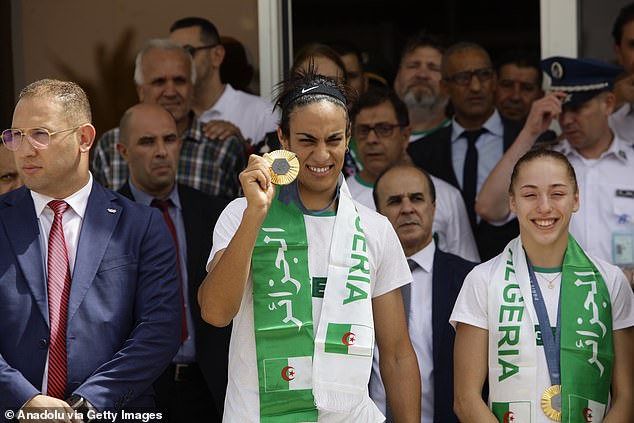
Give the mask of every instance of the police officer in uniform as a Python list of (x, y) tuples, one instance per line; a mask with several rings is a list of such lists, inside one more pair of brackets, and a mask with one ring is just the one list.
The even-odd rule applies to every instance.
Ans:
[(622, 268), (631, 284), (634, 262), (634, 148), (611, 130), (608, 123), (608, 118), (615, 108), (615, 96), (611, 91), (615, 77), (622, 71), (620, 67), (589, 59), (574, 59), (562, 57), (552, 57), (542, 61), (542, 69), (550, 76), (552, 93), (534, 103), (525, 125), (520, 134), (485, 182), (477, 200), (476, 209), (484, 219), (493, 220), (506, 216), (510, 213), (508, 205), (508, 186), (513, 166), (522, 155), (532, 148), (540, 130), (548, 127), (554, 118), (558, 118), (562, 131), (562, 141), (553, 148), (564, 154), (574, 167), (580, 187), (580, 209), (572, 218), (570, 231), (582, 247), (592, 255), (610, 262)]

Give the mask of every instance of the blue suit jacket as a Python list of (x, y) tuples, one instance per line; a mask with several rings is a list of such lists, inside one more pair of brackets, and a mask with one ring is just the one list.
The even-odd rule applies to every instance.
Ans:
[[(88, 202), (79, 237), (69, 299), (67, 325), (67, 397), (74, 393), (85, 397), (98, 409), (116, 409), (138, 407), (153, 407), (151, 384), (170, 361), (178, 349), (181, 317), (179, 286), (175, 253), (167, 227), (158, 211), (136, 204), (94, 182)], [(0, 197), (0, 371), (0, 410), (17, 409), (33, 396), (40, 393), (48, 350), (49, 328), (45, 266), (41, 245), (38, 222), (29, 190), (24, 187)]]
[[(208, 416), (210, 422), (222, 420), (222, 416), (228, 380), (228, 358), (231, 329), (231, 325), (221, 328), (215, 327), (203, 321), (197, 298), (198, 289), (207, 274), (206, 266), (212, 246), (212, 236), (214, 227), (218, 218), (228, 203), (225, 199), (218, 197), (213, 197), (193, 188), (178, 183), (178, 192), (182, 207), (182, 216), (184, 221), (187, 252), (187, 264), (189, 296), (188, 300), (194, 325), (196, 345), (196, 359), (215, 401), (215, 406), (219, 413), (217, 416)], [(134, 197), (127, 181), (117, 192), (134, 201)]]
[(432, 282), (432, 333), (434, 377), (434, 420), (438, 422), (459, 422), (453, 412), (453, 355), (455, 335), (455, 331), (449, 323), (450, 316), (464, 280), (466, 276), (477, 263), (470, 262), (452, 254), (446, 253), (437, 248), (434, 255)]
[[(433, 260), (432, 277), (432, 340), (434, 387), (434, 421), (445, 423), (460, 423), (453, 411), (454, 382), (453, 377), (453, 356), (455, 332), (449, 322), (450, 316), (464, 280), (466, 276), (477, 263), (471, 262), (449, 253), (445, 253), (436, 247)], [(387, 423), (394, 423), (394, 417), (388, 408), (387, 415)], [(411, 339), (425, 334), (419, 333), (413, 333), (410, 327), (409, 334)], [(419, 305), (412, 303), (411, 308), (419, 307)]]

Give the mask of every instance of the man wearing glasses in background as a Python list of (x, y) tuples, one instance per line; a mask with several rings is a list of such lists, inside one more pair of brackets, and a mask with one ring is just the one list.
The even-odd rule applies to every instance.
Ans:
[(206, 124), (204, 130), (208, 137), (223, 140), (232, 135), (239, 137), (249, 145), (255, 145), (263, 139), (266, 133), (277, 130), (279, 115), (273, 111), (272, 104), (257, 96), (236, 90), (229, 84), (224, 84), (220, 77), (220, 69), (225, 56), (225, 50), (220, 41), (219, 33), (214, 25), (206, 19), (198, 17), (187, 17), (174, 22), (170, 28), (169, 38), (181, 45), (191, 54), (194, 60), (197, 76), (194, 88), (193, 110), (201, 121)]
[(3, 196), (0, 205), (0, 351), (0, 420), (77, 422), (77, 418), (64, 419), (57, 416), (26, 420), (20, 412), (82, 412), (84, 422), (91, 420), (87, 410), (140, 412), (154, 409), (152, 383), (169, 363), (178, 349), (181, 315), (176, 255), (170, 233), (159, 211), (136, 204), (94, 182), (89, 170), (89, 153), (95, 137), (88, 100), (84, 91), (75, 83), (46, 79), (32, 83), (23, 89), (14, 110), (12, 128), (2, 132), (2, 140), (7, 149), (14, 152), (18, 172), (26, 185)]
[(521, 129), (521, 124), (503, 119), (495, 108), (496, 75), (489, 56), (485, 49), (477, 44), (468, 42), (460, 42), (447, 49), (443, 56), (441, 67), (442, 76), (441, 90), (448, 95), (454, 110), (454, 116), (450, 125), (429, 135), (425, 142), (413, 143), (408, 147), (408, 152), (415, 164), (460, 189), (469, 215), (470, 221), (478, 246), (480, 257), (484, 261), (496, 255), (505, 246), (507, 242), (518, 234), (517, 220), (490, 223), (480, 219), (476, 212), (476, 196), (485, 179), (500, 159), (505, 151), (513, 142)]
[[(403, 101), (392, 90), (376, 88), (363, 94), (353, 105), (350, 112), (350, 118), (352, 122), (352, 133), (356, 140), (359, 157), (364, 164), (363, 169), (355, 175), (348, 177), (347, 184), (353, 198), (370, 209), (375, 210), (375, 204), (373, 196), (373, 187), (377, 179), (388, 169), (404, 161), (407, 157), (405, 153), (412, 130), (407, 107)], [(477, 249), (460, 191), (446, 182), (431, 175), (435, 188), (437, 205), (433, 223), (433, 231), (437, 243), (443, 250), (472, 261), (479, 261)]]

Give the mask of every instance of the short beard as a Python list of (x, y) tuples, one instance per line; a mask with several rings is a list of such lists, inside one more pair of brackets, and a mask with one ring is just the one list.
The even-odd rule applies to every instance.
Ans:
[(438, 100), (438, 96), (431, 94), (426, 93), (421, 90), (411, 90), (406, 93), (403, 99), (409, 109), (419, 109), (428, 110), (432, 108), (436, 104)]
[(438, 95), (428, 94), (418, 90), (408, 91), (403, 98), (403, 102), (407, 105), (409, 112), (415, 114), (423, 114), (432, 112), (445, 107), (447, 103), (447, 99)]

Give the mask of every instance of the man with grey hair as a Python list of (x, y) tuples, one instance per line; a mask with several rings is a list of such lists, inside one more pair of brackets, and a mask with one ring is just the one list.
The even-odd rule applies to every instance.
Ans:
[[(202, 124), (197, 120), (192, 111), (193, 86), (196, 76), (192, 58), (179, 44), (167, 39), (154, 39), (147, 42), (136, 56), (134, 78), (140, 103), (157, 104), (165, 108), (174, 117), (179, 135), (183, 142), (179, 163), (178, 182), (209, 194), (230, 199), (235, 198), (239, 191), (238, 173), (245, 167), (246, 159), (243, 145), (237, 137), (229, 137), (223, 141), (208, 138), (203, 131)], [(92, 162), (92, 168), (96, 179), (105, 185), (115, 190), (120, 188), (128, 178), (128, 168), (115, 147), (119, 142), (119, 128), (114, 128), (103, 134), (97, 143)]]
[[(476, 264), (441, 250), (433, 236), (433, 224), (437, 207), (435, 186), (431, 176), (418, 168), (408, 165), (396, 165), (383, 173), (376, 181), (373, 191), (373, 198), (377, 212), (387, 217), (394, 228), (405, 253), (414, 280), (401, 288), (410, 338), (417, 356), (421, 380), (421, 423), (458, 423), (453, 411), (453, 356), (454, 332), (448, 323), (451, 312), (465, 277)], [(370, 396), (382, 411), (387, 410), (387, 423), (395, 422), (391, 413), (386, 407), (386, 396), (379, 369), (380, 356), (375, 348), (372, 373), (369, 385)]]
[(471, 42), (461, 42), (448, 47), (443, 56), (441, 66), (442, 79), (440, 83), (441, 90), (449, 97), (454, 110), (454, 116), (450, 125), (430, 134), (424, 142), (411, 143), (408, 148), (408, 152), (415, 164), (456, 187), (461, 191), (476, 240), (481, 259), (484, 261), (496, 255), (503, 249), (507, 242), (518, 234), (517, 220), (513, 218), (499, 222), (487, 222), (479, 217), (476, 212), (476, 196), (485, 179), (517, 136), (522, 124), (502, 118), (495, 107), (496, 74), (487, 51), (479, 45)]

